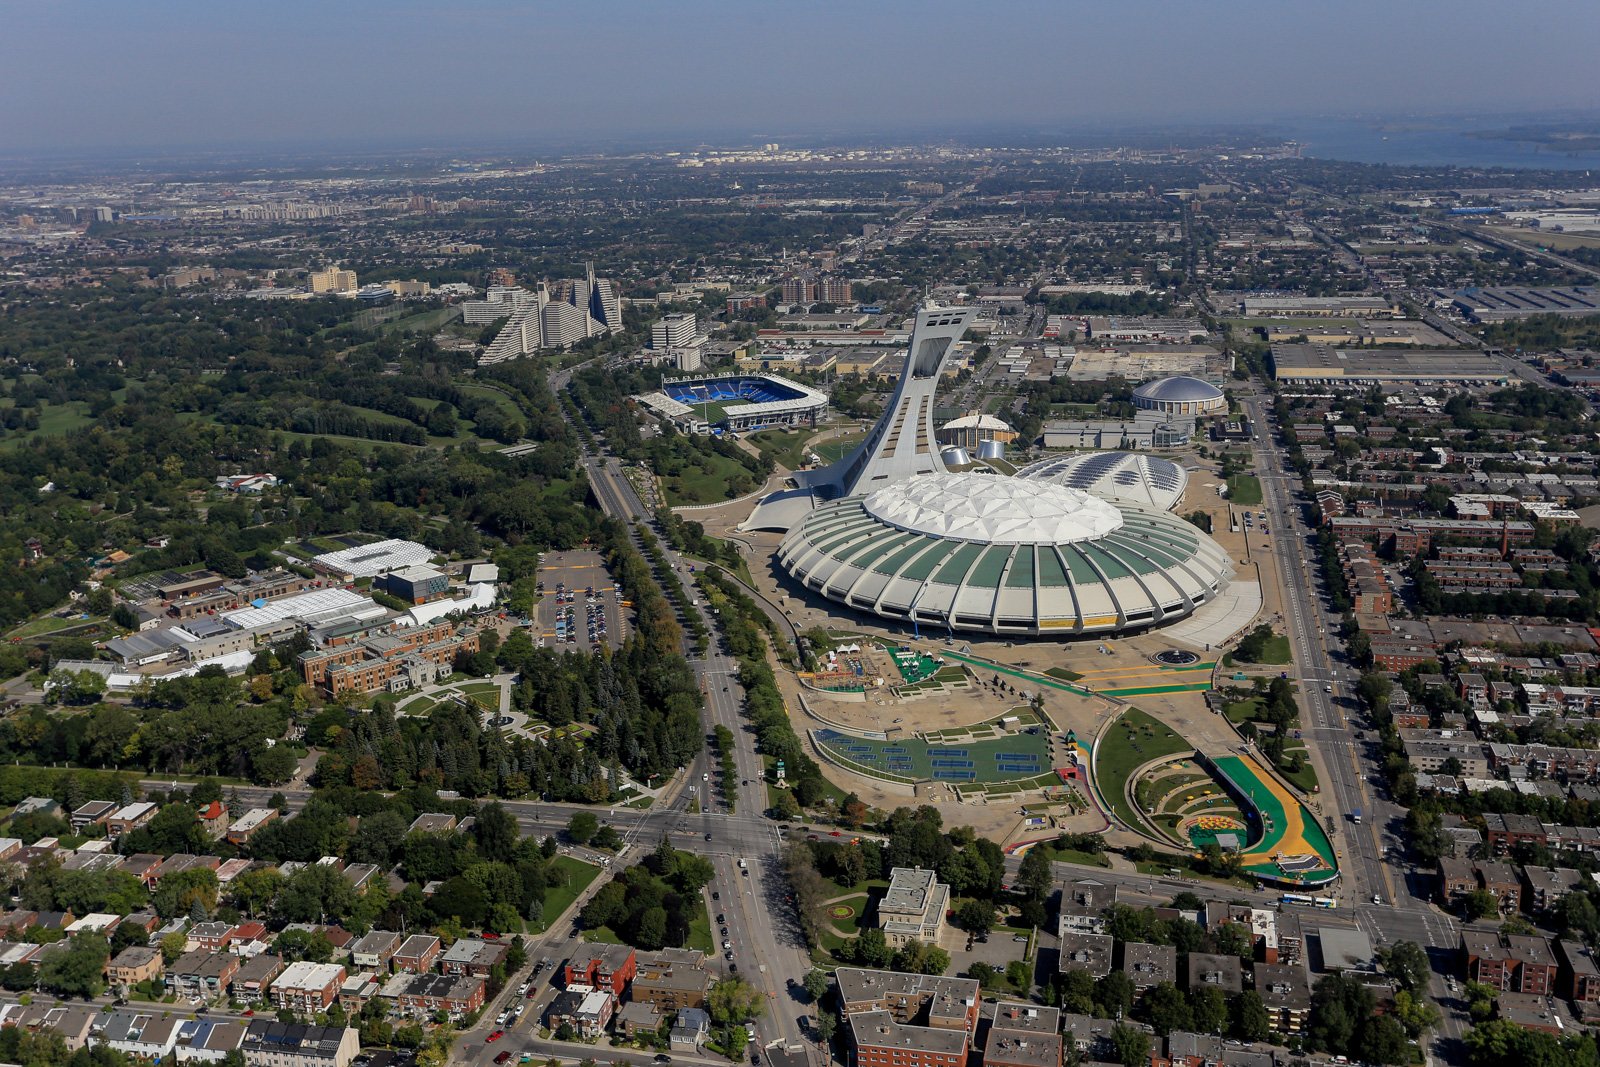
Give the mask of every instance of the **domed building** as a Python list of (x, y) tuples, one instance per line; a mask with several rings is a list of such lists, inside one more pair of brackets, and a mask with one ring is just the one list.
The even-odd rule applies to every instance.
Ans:
[(1223, 413), (1227, 408), (1226, 399), (1222, 391), (1210, 383), (1196, 377), (1180, 375), (1158, 379), (1141, 385), (1134, 389), (1132, 396), (1134, 406), (1138, 409), (1158, 412), (1176, 416), (1202, 416)]
[(1169, 511), (1177, 507), (1186, 488), (1188, 473), (1180, 464), (1164, 458), (1144, 453), (1119, 451), (1079, 453), (1052, 457), (1035, 462), (1017, 471), (1016, 478), (1045, 480), (1074, 489), (1080, 489), (1098, 497)]
[(995, 416), (974, 411), (945, 423), (937, 430), (937, 439), (941, 445), (962, 447), (974, 452), (983, 443), (997, 441), (1003, 444), (1011, 444), (1019, 435), (1008, 423)]
[(1161, 510), (1128, 501), (1112, 501), (1042, 478), (1012, 478), (979, 474), (936, 473), (913, 476), (868, 493), (822, 503), (793, 526), (777, 550), (779, 565), (807, 588), (851, 608), (913, 623), (1008, 636), (1065, 636), (1133, 630), (1181, 619), (1217, 595), (1233, 575), (1229, 557), (1215, 542), (1188, 523)]

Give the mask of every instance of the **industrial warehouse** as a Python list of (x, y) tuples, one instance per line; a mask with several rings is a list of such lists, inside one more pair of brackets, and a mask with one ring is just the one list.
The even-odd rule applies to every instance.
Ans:
[(1325, 344), (1276, 344), (1270, 347), (1274, 377), (1284, 384), (1404, 385), (1433, 383), (1463, 385), (1503, 383), (1509, 374), (1494, 358), (1473, 350), (1400, 351), (1338, 348)]

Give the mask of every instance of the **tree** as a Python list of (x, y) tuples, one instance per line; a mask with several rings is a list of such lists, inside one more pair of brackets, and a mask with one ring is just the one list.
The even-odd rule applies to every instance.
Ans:
[(883, 931), (877, 928), (869, 928), (861, 931), (853, 944), (854, 961), (871, 967), (880, 968), (886, 967), (893, 956), (893, 951), (887, 944)]
[(1490, 918), (1499, 915), (1499, 901), (1495, 895), (1484, 889), (1478, 889), (1466, 894), (1463, 901), (1463, 905), (1467, 918), (1473, 920)]
[(825, 1046), (830, 1042), (838, 1027), (837, 1017), (831, 1011), (822, 1011), (817, 1013), (815, 1021), (819, 1042)]
[(1242, 1041), (1257, 1042), (1266, 1040), (1271, 1030), (1271, 1020), (1261, 996), (1253, 990), (1246, 990), (1232, 1001), (1233, 1016), (1231, 1031), (1234, 1037)]
[(80, 996), (86, 999), (98, 996), (105, 988), (103, 978), (105, 965), (109, 957), (109, 943), (104, 937), (88, 934), (79, 934), (71, 938), (67, 949), (50, 956), (39, 970), (39, 982), (42, 987), (62, 996)]
[(1152, 1026), (1157, 1033), (1164, 1036), (1174, 1031), (1193, 1030), (1192, 1012), (1189, 1002), (1171, 982), (1161, 982), (1147, 992), (1141, 1005), (1142, 1018)]
[(184, 955), (187, 945), (187, 937), (182, 931), (167, 934), (162, 937), (159, 943), (164, 962), (169, 966)]
[(1413, 992), (1426, 989), (1431, 970), (1426, 953), (1417, 943), (1410, 941), (1399, 941), (1378, 951), (1378, 959), (1384, 973), (1395, 980), (1403, 990)]
[(1111, 1029), (1110, 1040), (1117, 1061), (1125, 1067), (1141, 1067), (1148, 1064), (1151, 1044), (1149, 1035), (1141, 1030), (1118, 1023)]
[(566, 830), (568, 838), (576, 844), (585, 845), (593, 838), (599, 827), (599, 820), (592, 812), (580, 811), (573, 814), (569, 820)]
[(1221, 1034), (1226, 1030), (1229, 1016), (1227, 1001), (1221, 989), (1213, 984), (1191, 990), (1190, 999), (1190, 1006), (1192, 1018), (1192, 1028), (1198, 1033)]
[(1136, 991), (1131, 978), (1122, 971), (1112, 971), (1096, 982), (1095, 995), (1096, 1014), (1105, 1018), (1120, 1019), (1130, 1015)]
[(956, 910), (955, 921), (958, 926), (974, 934), (986, 934), (993, 928), (996, 917), (994, 904), (974, 899), (968, 899)]
[(829, 981), (827, 973), (817, 967), (807, 973), (803, 981), (803, 987), (813, 1002), (820, 1002), (827, 992), (829, 987)]
[(1399, 1021), (1410, 1038), (1417, 1038), (1440, 1022), (1440, 1012), (1424, 993), (1420, 995), (1406, 990), (1400, 990), (1395, 993), (1393, 1014)]
[(1026, 960), (1014, 960), (1007, 963), (1006, 974), (1007, 981), (1025, 995), (1030, 991), (1032, 984), (1032, 968)]
[(1024, 856), (1019, 868), (1015, 887), (1025, 898), (1042, 904), (1048, 897), (1053, 885), (1053, 876), (1049, 858), (1042, 849), (1035, 848), (1028, 851)]
[(761, 1012), (763, 1001), (762, 994), (742, 978), (730, 977), (715, 982), (708, 993), (707, 1006), (713, 1022), (725, 1026), (739, 1024), (755, 1019)]

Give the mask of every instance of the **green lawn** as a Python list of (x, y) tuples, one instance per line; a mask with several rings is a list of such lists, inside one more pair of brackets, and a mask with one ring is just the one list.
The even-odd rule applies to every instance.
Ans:
[(706, 908), (702, 907), (691, 922), (686, 940), (685, 947), (703, 952), (709, 956), (715, 954), (715, 943), (713, 939), (713, 928), (710, 915)]
[(866, 434), (853, 434), (835, 438), (821, 443), (815, 447), (814, 451), (827, 463), (835, 462), (841, 459), (865, 439)]
[(53, 616), (47, 616), (42, 618), (35, 619), (21, 625), (11, 632), (11, 636), (25, 638), (51, 633), (86, 623), (91, 620), (66, 619)]
[(764, 456), (770, 456), (775, 463), (791, 470), (797, 469), (804, 465), (807, 451), (805, 445), (815, 434), (814, 430), (807, 428), (795, 430), (766, 430), (747, 436), (746, 441), (758, 448)]
[(1224, 714), (1227, 719), (1236, 725), (1251, 720), (1260, 720), (1264, 707), (1264, 701), (1258, 697), (1251, 697), (1245, 700), (1235, 701), (1224, 706)]
[(1262, 501), (1262, 493), (1259, 480), (1255, 475), (1237, 474), (1230, 477), (1228, 481), (1228, 499), (1232, 503), (1244, 506), (1259, 506)]
[(1292, 660), (1289, 638), (1285, 635), (1275, 635), (1266, 641), (1263, 652), (1261, 662), (1269, 664), (1287, 664)]
[(1129, 708), (1106, 732), (1095, 751), (1094, 764), (1097, 783), (1104, 800), (1132, 827), (1143, 823), (1126, 796), (1128, 779), (1136, 768), (1158, 758), (1192, 752), (1193, 746), (1165, 724), (1136, 708)]
[(1110, 868), (1110, 862), (1103, 854), (1091, 853), (1076, 849), (1059, 848), (1051, 841), (1033, 847), (1045, 851), (1051, 860), (1103, 868)]
[(737, 460), (708, 451), (697, 455), (695, 465), (685, 465), (678, 474), (661, 478), (668, 504), (672, 506), (712, 503), (733, 498), (729, 483), (739, 476), (750, 478), (749, 471)]
[(84, 401), (68, 401), (61, 404), (42, 404), (39, 409), (39, 424), (36, 430), (15, 432), (7, 435), (0, 443), (0, 448), (14, 447), (19, 443), (38, 436), (55, 436), (69, 434), (93, 425), (95, 420), (88, 412), (88, 403)]
[(534, 933), (543, 933), (601, 873), (602, 868), (564, 855), (558, 855), (551, 861), (550, 868), (552, 879), (562, 879), (561, 883), (550, 886), (545, 892), (543, 918), (538, 924), (534, 924)]
[(1312, 793), (1318, 785), (1318, 779), (1309, 758), (1309, 753), (1303, 748), (1292, 748), (1285, 751), (1286, 758), (1296, 752), (1302, 754), (1303, 761), (1299, 772), (1291, 773), (1285, 766), (1277, 768), (1283, 777), (1294, 785), (1302, 792), (1308, 794)]

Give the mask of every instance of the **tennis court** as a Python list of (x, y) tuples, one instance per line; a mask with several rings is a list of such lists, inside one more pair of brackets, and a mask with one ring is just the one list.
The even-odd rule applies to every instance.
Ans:
[(919, 738), (896, 738), (892, 743), (875, 741), (829, 729), (818, 729), (812, 735), (820, 746), (841, 764), (856, 764), (867, 774), (887, 772), (897, 776), (923, 780), (989, 783), (1036, 777), (1051, 770), (1047, 735), (1009, 735), (993, 741), (971, 742), (959, 748), (927, 743)]

